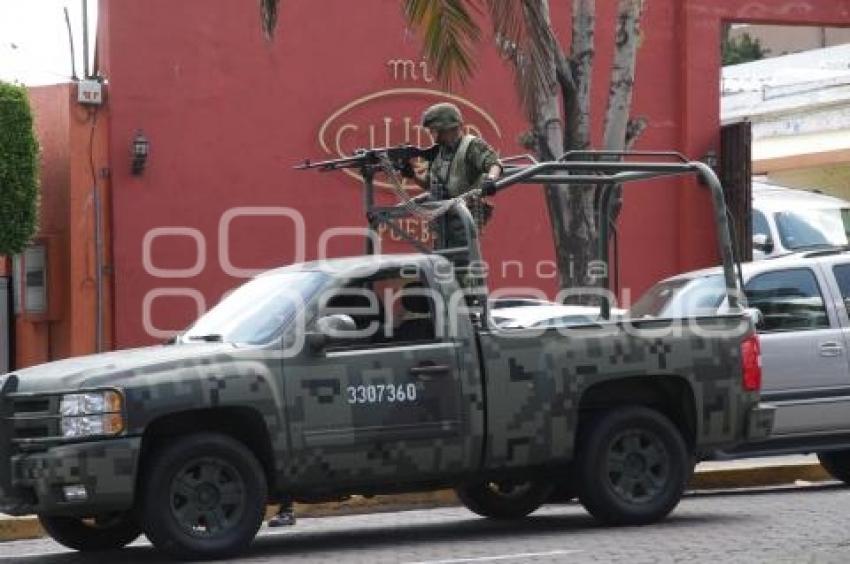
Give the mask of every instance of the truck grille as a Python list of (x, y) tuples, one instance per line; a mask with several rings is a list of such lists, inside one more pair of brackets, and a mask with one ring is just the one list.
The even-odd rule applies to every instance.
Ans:
[(10, 434), (12, 453), (43, 449), (53, 439), (57, 439), (61, 436), (59, 412), (59, 396), (34, 396), (9, 394), (6, 399), (11, 403), (5, 427)]

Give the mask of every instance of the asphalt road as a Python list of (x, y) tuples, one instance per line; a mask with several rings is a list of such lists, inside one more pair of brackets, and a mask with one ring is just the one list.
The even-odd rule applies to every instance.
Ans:
[[(779, 489), (689, 495), (664, 523), (640, 528), (605, 529), (595, 524), (579, 505), (547, 506), (521, 522), (497, 523), (478, 518), (461, 508), (453, 508), (300, 520), (294, 528), (270, 530), (264, 528), (250, 551), (237, 561), (256, 563), (278, 563), (295, 562), (445, 564), (616, 562), (640, 563), (647, 562), (823, 562), (850, 563), (850, 488), (830, 484)], [(152, 563), (165, 561), (146, 542), (140, 541), (125, 550), (98, 556), (85, 556), (64, 550), (49, 540), (0, 543), (0, 563), (63, 564), (90, 562)]]

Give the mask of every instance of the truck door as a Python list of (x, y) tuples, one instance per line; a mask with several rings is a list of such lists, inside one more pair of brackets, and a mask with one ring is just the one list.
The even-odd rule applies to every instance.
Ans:
[[(842, 328), (844, 351), (850, 350), (850, 263), (837, 262), (833, 264), (825, 263), (821, 265), (825, 279), (829, 282), (831, 293), (833, 297), (830, 308), (834, 310)], [(840, 387), (844, 390), (836, 390), (835, 393), (841, 395), (844, 408), (842, 413), (843, 417), (840, 424), (840, 428), (845, 431), (850, 430), (850, 355), (845, 354), (845, 383)]]
[(346, 314), (356, 321), (357, 331), (351, 338), (334, 341), (319, 351), (305, 350), (299, 358), (284, 361), (283, 370), (293, 461), (289, 476), (300, 484), (318, 482), (331, 483), (417, 480), (469, 468), (474, 456), (465, 442), (469, 408), (463, 404), (464, 385), (458, 370), (459, 346), (457, 341), (444, 333), (445, 303), (420, 273), (408, 278), (396, 267), (363, 279), (352, 280), (323, 297), (319, 315)]
[(828, 288), (811, 268), (789, 268), (759, 274), (750, 279), (744, 287), (750, 306), (760, 309), (765, 319), (759, 329), (762, 347), (763, 379), (762, 398), (777, 405), (774, 436), (839, 429), (847, 419), (847, 407), (850, 394), (846, 347), (842, 330), (833, 307), (826, 308), (830, 296)]

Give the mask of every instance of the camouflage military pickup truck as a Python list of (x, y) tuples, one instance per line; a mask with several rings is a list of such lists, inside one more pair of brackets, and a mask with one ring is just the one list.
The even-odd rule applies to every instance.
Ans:
[(286, 499), (308, 503), (365, 495), (452, 487), (470, 510), (493, 519), (518, 519), (545, 503), (555, 486), (570, 488), (592, 515), (605, 524), (645, 524), (663, 518), (677, 505), (695, 462), (740, 442), (766, 436), (772, 424), (772, 409), (759, 403), (760, 374), (757, 337), (744, 310), (687, 320), (600, 320), (574, 325), (502, 329), (488, 322), (487, 312), (474, 310), (457, 280), (452, 262), (436, 253), (367, 256), (297, 264), (268, 272), (241, 286), (170, 344), (59, 361), (5, 375), (0, 384), (0, 511), (15, 515), (37, 513), (46, 531), (62, 544), (83, 551), (119, 548), (144, 532), (155, 546), (179, 557), (223, 557), (245, 548), (257, 533), (267, 504)]

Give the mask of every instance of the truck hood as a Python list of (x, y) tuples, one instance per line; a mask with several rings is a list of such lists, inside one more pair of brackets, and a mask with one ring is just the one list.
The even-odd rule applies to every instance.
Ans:
[(164, 345), (110, 352), (66, 359), (19, 370), (13, 372), (19, 379), (17, 392), (36, 393), (70, 391), (91, 386), (112, 386), (121, 387), (125, 381), (140, 373), (151, 372), (167, 366), (183, 365), (187, 362), (195, 363), (206, 357), (223, 353), (232, 353), (236, 346), (226, 343), (192, 343), (190, 344)]

